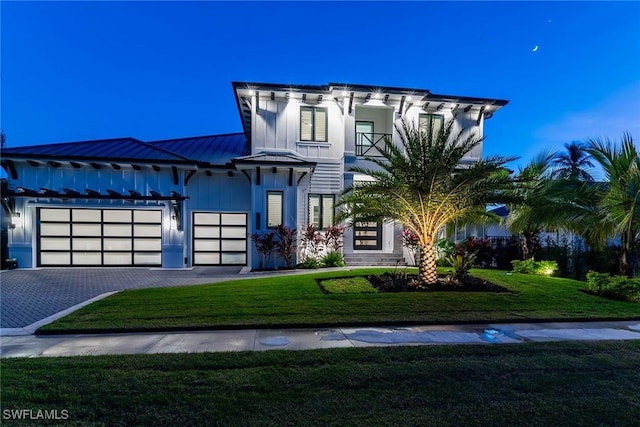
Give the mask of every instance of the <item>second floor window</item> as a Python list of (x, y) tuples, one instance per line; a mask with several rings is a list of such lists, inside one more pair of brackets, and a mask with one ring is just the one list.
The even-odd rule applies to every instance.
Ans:
[(427, 132), (429, 128), (431, 128), (432, 134), (435, 139), (443, 125), (444, 121), (444, 116), (436, 114), (420, 114), (419, 119), (419, 129), (423, 132)]
[(327, 141), (327, 109), (319, 107), (306, 107), (302, 106), (300, 113), (300, 140), (305, 141)]

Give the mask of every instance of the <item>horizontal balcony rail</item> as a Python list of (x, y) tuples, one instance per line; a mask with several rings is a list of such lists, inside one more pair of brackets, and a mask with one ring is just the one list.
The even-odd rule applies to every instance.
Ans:
[(356, 135), (356, 156), (378, 157), (382, 157), (382, 153), (385, 149), (385, 138), (392, 138), (392, 134), (374, 133), (358, 133)]

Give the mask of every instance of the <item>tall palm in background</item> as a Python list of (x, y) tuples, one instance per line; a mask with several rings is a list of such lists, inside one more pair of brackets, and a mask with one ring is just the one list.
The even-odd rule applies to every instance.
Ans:
[(540, 248), (539, 237), (543, 228), (550, 229), (558, 228), (557, 204), (550, 196), (554, 189), (553, 173), (552, 166), (555, 154), (550, 152), (543, 152), (534, 157), (525, 167), (521, 168), (514, 178), (514, 184), (511, 191), (517, 203), (509, 205), (510, 214), (507, 220), (507, 225), (511, 232), (519, 234), (521, 238), (522, 255), (524, 259), (534, 259)]
[(342, 220), (348, 219), (354, 222), (383, 220), (397, 220), (417, 235), (420, 250), (419, 281), (422, 286), (437, 283), (435, 244), (438, 230), (455, 220), (463, 221), (487, 215), (485, 205), (502, 201), (502, 191), (512, 183), (509, 174), (502, 166), (513, 158), (495, 156), (462, 166), (460, 161), (483, 140), (472, 134), (464, 135), (464, 130), (454, 133), (454, 120), (449, 120), (438, 130), (430, 120), (425, 130), (403, 120), (396, 127), (402, 146), (396, 146), (390, 139), (385, 139), (381, 158), (366, 158), (375, 166), (371, 168), (352, 168), (351, 171), (373, 177), (372, 181), (357, 183), (346, 189), (338, 205), (344, 207), (337, 219)]
[(619, 267), (621, 274), (632, 277), (634, 273), (635, 251), (640, 243), (640, 158), (636, 147), (630, 134), (624, 133), (620, 145), (612, 143), (609, 139), (604, 140), (597, 138), (588, 140), (588, 152), (603, 170), (605, 177), (603, 185), (591, 186), (596, 202), (589, 221), (584, 221), (583, 233), (594, 240), (598, 239), (602, 241), (606, 237), (620, 239)]
[(565, 152), (559, 152), (555, 157), (553, 161), (555, 168), (553, 174), (553, 178), (560, 179), (575, 180), (584, 182), (593, 181), (593, 178), (587, 169), (595, 167), (591, 157), (587, 150), (588, 146), (580, 141), (575, 141), (564, 144)]

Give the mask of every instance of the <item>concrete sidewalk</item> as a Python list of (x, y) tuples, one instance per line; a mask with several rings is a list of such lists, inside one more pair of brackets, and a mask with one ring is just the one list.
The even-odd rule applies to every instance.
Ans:
[(588, 341), (611, 340), (640, 340), (640, 320), (630, 321), (574, 322), (450, 325), (394, 327), (352, 327), (293, 329), (256, 329), (186, 332), (37, 336), (0, 336), (0, 356), (4, 358), (13, 357), (45, 357), (91, 355), (250, 351), (259, 351), (275, 349), (296, 350), (348, 347), (357, 347), (450, 344), (485, 344), (518, 343), (538, 341), (581, 340)]

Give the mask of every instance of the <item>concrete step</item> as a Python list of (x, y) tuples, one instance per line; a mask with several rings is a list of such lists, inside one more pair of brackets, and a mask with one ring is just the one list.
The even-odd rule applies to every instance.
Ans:
[(378, 254), (345, 254), (344, 259), (347, 266), (405, 266), (407, 265), (403, 257), (395, 254)]

